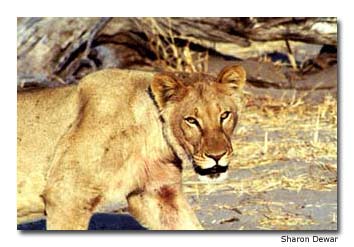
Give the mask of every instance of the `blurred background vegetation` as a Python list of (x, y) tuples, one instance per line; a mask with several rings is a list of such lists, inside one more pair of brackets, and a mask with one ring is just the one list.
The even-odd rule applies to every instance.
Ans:
[(325, 69), (334, 66), (330, 72), (336, 68), (337, 26), (336, 18), (18, 18), (17, 52), (18, 68), (18, 80), (19, 89), (29, 87), (75, 83), (83, 76), (95, 70), (110, 67), (142, 69), (147, 70), (163, 70), (216, 73), (224, 65), (232, 63), (242, 63), (247, 70), (249, 84), (260, 87), (308, 89), (313, 87), (320, 88), (335, 88), (335, 77), (327, 77), (335, 73), (320, 72), (321, 83), (314, 85), (313, 76)]

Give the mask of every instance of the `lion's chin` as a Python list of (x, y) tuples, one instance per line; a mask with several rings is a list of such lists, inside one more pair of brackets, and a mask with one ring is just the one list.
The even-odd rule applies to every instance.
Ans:
[(223, 181), (227, 179), (228, 175), (228, 173), (227, 171), (222, 173), (217, 173), (205, 175), (198, 175), (199, 180), (203, 182), (210, 183), (218, 183)]

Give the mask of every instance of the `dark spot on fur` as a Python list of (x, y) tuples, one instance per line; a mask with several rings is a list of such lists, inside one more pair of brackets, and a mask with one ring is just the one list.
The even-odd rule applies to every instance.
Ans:
[(89, 206), (86, 208), (84, 208), (90, 210), (88, 211), (93, 211), (100, 202), (102, 200), (102, 196), (100, 195), (97, 196), (89, 200), (88, 205)]
[(164, 205), (168, 205), (174, 208), (176, 207), (175, 205), (175, 201), (176, 193), (175, 189), (169, 186), (163, 186), (159, 189), (158, 194), (159, 196)]
[(117, 135), (113, 134), (115, 135), (110, 135), (109, 139), (110, 137), (110, 140), (112, 140), (116, 139)]
[(128, 137), (129, 132), (127, 131), (129, 130), (123, 130), (119, 133), (125, 137)]

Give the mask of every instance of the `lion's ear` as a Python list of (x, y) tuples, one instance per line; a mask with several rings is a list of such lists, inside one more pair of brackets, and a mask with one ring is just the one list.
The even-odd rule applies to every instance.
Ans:
[(170, 73), (166, 73), (162, 74), (157, 74), (155, 75), (151, 84), (151, 91), (158, 106), (161, 109), (165, 106), (167, 102), (177, 99), (183, 86), (183, 84), (176, 78)]
[(231, 65), (233, 66), (228, 66), (222, 69), (217, 78), (217, 81), (221, 83), (228, 83), (234, 87), (240, 90), (244, 87), (246, 80), (246, 72), (244, 68), (242, 66), (238, 65)]

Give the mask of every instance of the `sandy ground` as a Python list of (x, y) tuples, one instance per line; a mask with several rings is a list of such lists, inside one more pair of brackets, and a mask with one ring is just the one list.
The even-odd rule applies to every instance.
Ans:
[[(209, 230), (337, 230), (337, 107), (337, 101), (335, 96), (318, 97), (315, 101), (304, 101), (305, 97), (298, 94), (294, 95), (286, 100), (280, 97), (274, 98), (259, 94), (254, 96), (251, 89), (245, 98), (245, 106), (243, 110), (238, 128), (233, 138), (233, 144), (235, 153), (234, 159), (230, 165), (229, 179), (223, 183), (217, 184), (204, 184), (198, 181), (191, 168), (187, 168), (184, 172), (184, 190), (204, 227)], [(134, 219), (125, 213), (123, 204), (119, 214), (98, 214), (93, 217), (90, 224), (91, 230), (118, 229), (143, 229)], [(45, 220), (28, 224), (18, 225), (18, 229), (25, 230), (40, 230), (45, 229)]]

